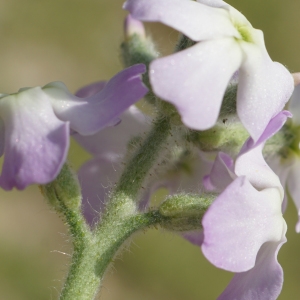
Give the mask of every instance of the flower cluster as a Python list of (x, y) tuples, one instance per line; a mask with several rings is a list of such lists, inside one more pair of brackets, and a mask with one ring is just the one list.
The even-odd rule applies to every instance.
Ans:
[(18, 93), (10, 95), (2, 94), (0, 99), (1, 147), (1, 154), (5, 156), (0, 181), (1, 187), (8, 190), (14, 188), (23, 189), (30, 184), (36, 183), (43, 184), (50, 182), (57, 176), (66, 158), (69, 145), (70, 132), (76, 132), (82, 135), (91, 135), (116, 121), (121, 113), (146, 94), (147, 88), (141, 83), (141, 74), (145, 72), (145, 65), (136, 65), (119, 73), (103, 86), (102, 90), (92, 96), (78, 97), (71, 94), (62, 82), (54, 82), (41, 87), (20, 89)]
[[(191, 43), (185, 49), (178, 49), (175, 53), (165, 57), (154, 59), (149, 66), (149, 75), (151, 86), (155, 95), (172, 104), (176, 107), (184, 125), (195, 131), (204, 131), (212, 127), (217, 123), (224, 96), (229, 87), (236, 86), (236, 100), (232, 109), (250, 136), (234, 159), (222, 152), (218, 153), (214, 162), (206, 157), (202, 151), (186, 145), (176, 145), (172, 158), (163, 158), (159, 165), (164, 165), (152, 180), (147, 182), (146, 190), (141, 196), (139, 202), (140, 209), (145, 209), (153, 192), (164, 185), (172, 195), (183, 191), (199, 194), (201, 187), (218, 195), (204, 216), (201, 230), (181, 232), (185, 238), (200, 246), (205, 256), (216, 266), (237, 273), (219, 299), (276, 299), (281, 291), (283, 280), (283, 271), (277, 260), (277, 254), (282, 244), (286, 242), (285, 234), (287, 227), (282, 215), (284, 191), (278, 177), (267, 164), (263, 156), (264, 144), (281, 129), (287, 118), (292, 117), (288, 111), (281, 111), (291, 96), (294, 86), (293, 77), (284, 66), (271, 60), (265, 47), (262, 32), (253, 28), (247, 19), (235, 9), (223, 1), (153, 0), (128, 0), (123, 7), (130, 12), (125, 24), (127, 39), (131, 36), (140, 36), (142, 43), (146, 41), (143, 25), (137, 21), (161, 22), (181, 32)], [(74, 136), (79, 143), (96, 157), (81, 168), (79, 176), (82, 185), (84, 203), (83, 210), (89, 224), (95, 224), (99, 217), (95, 212), (103, 212), (111, 189), (117, 181), (123, 168), (121, 164), (125, 157), (126, 147), (131, 137), (143, 134), (150, 128), (151, 119), (146, 117), (135, 107), (130, 107), (121, 117), (122, 121), (118, 126), (110, 127), (90, 137), (84, 137), (77, 132)], [(77, 93), (83, 96), (92, 95), (102, 89), (102, 83), (86, 87)], [(287, 182), (292, 194), (295, 190), (292, 180)], [(291, 162), (292, 169), (297, 170), (296, 164)], [(286, 182), (287, 174), (282, 181)]]
[(178, 30), (195, 42), (194, 46), (166, 57), (155, 60), (150, 64), (150, 79), (155, 93), (163, 99), (168, 101), (175, 105), (182, 117), (183, 122), (190, 128), (202, 130), (212, 127), (215, 123), (218, 117), (224, 93), (232, 76), (238, 71), (237, 111), (240, 120), (255, 140), (261, 135), (271, 118), (275, 116), (284, 106), (291, 94), (293, 83), (291, 76), (284, 66), (271, 60), (265, 48), (262, 32), (253, 28), (247, 19), (235, 9), (221, 1), (197, 1), (169, 0), (129, 0), (124, 4), (124, 8), (130, 11), (133, 17), (139, 20), (152, 22), (159, 21)]
[[(247, 19), (235, 9), (223, 1), (145, 0), (128, 0), (124, 5), (134, 19), (150, 22), (160, 22), (177, 30), (191, 41), (188, 46), (178, 49), (174, 54), (153, 60), (149, 66), (149, 75), (152, 88), (156, 95), (174, 105), (182, 118), (182, 122), (189, 128), (195, 130), (206, 130), (214, 126), (218, 120), (224, 95), (229, 85), (236, 85), (236, 108), (237, 116), (250, 136), (233, 161), (226, 153), (219, 152), (214, 163), (210, 163), (210, 175), (204, 178), (203, 184), (206, 189), (219, 194), (202, 220), (203, 232), (187, 232), (183, 235), (195, 244), (201, 245), (204, 254), (215, 266), (237, 273), (235, 277), (219, 299), (276, 299), (280, 293), (283, 281), (283, 272), (276, 258), (280, 247), (285, 241), (286, 224), (282, 216), (284, 191), (279, 179), (264, 160), (262, 152), (266, 141), (275, 135), (281, 128), (290, 114), (281, 111), (291, 96), (294, 86), (293, 78), (284, 66), (271, 60), (265, 47), (262, 32), (253, 28)], [(288, 187), (294, 198), (299, 199), (296, 181), (297, 163), (289, 161), (288, 165), (282, 173), (281, 182)], [(185, 187), (178, 184), (174, 190), (174, 179), (165, 176), (157, 181), (169, 188), (171, 194)], [(202, 173), (192, 174), (201, 182)], [(296, 102), (292, 100), (289, 107), (293, 110)], [(198, 161), (203, 161), (203, 156), (199, 154)], [(193, 191), (199, 192), (199, 184)], [(183, 167), (176, 172), (183, 172)]]
[[(161, 220), (160, 225), (180, 233), (183, 237), (201, 248), (205, 257), (215, 266), (236, 273), (218, 300), (270, 300), (278, 298), (283, 284), (283, 271), (277, 260), (278, 251), (285, 242), (287, 226), (283, 216), (287, 195), (291, 196), (296, 204), (300, 219), (300, 190), (297, 182), (300, 172), (300, 111), (299, 107), (300, 89), (297, 75), (292, 76), (282, 64), (272, 61), (266, 49), (262, 31), (255, 29), (241, 13), (222, 0), (127, 0), (122, 7), (130, 13), (125, 22), (125, 41), (122, 47), (122, 55), (126, 68), (107, 82), (96, 82), (81, 89), (73, 96), (62, 82), (51, 83), (41, 87), (20, 89), (16, 94), (0, 96), (0, 152), (4, 157), (0, 186), (7, 190), (14, 188), (23, 189), (32, 184), (47, 184), (57, 177), (66, 159), (70, 135), (94, 157), (77, 172), (82, 191), (82, 213), (91, 229), (99, 226), (96, 232), (101, 232), (101, 222), (117, 216), (120, 211), (125, 210), (125, 218), (154, 212), (149, 207), (151, 195), (162, 186), (168, 189), (169, 197), (157, 208), (155, 217)], [(160, 58), (145, 31), (142, 22), (160, 22), (180, 32), (180, 38), (173, 54)], [(133, 104), (145, 96), (151, 107), (149, 116)], [(183, 194), (186, 202), (171, 201), (172, 197)], [(300, 220), (295, 229), (300, 233)], [(113, 208), (113, 214), (106, 211)], [(101, 219), (107, 213), (109, 217)]]
[[(207, 189), (221, 192), (209, 209), (203, 219), (204, 237), (202, 248), (204, 255), (215, 265), (229, 271), (238, 272), (219, 299), (276, 299), (280, 292), (283, 281), (283, 272), (276, 258), (280, 247), (286, 240), (285, 235), (287, 227), (282, 215), (282, 205), (284, 193), (279, 179), (266, 163), (262, 155), (262, 149), (266, 140), (282, 127), (287, 117), (292, 116), (284, 110), (272, 119), (257, 143), (250, 139), (244, 145), (235, 162), (225, 153), (219, 152), (210, 174), (204, 178), (204, 184)], [(265, 298), (261, 298), (263, 294)]]

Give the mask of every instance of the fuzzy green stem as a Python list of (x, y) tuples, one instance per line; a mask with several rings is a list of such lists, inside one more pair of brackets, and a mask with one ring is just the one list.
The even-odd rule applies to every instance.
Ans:
[(95, 235), (84, 244), (82, 249), (77, 254), (75, 253), (72, 266), (68, 277), (60, 298), (60, 300), (93, 300), (97, 293), (105, 273), (109, 265), (124, 242), (135, 232), (155, 224), (159, 223), (161, 218), (164, 218), (158, 212), (155, 211), (151, 212), (127, 217), (117, 220), (113, 217), (108, 217), (101, 223), (101, 227), (96, 231)]
[(157, 118), (152, 129), (146, 138), (141, 146), (134, 154), (123, 173), (117, 186), (113, 198), (119, 198), (118, 194), (122, 194), (123, 196), (127, 196), (128, 198), (135, 199), (140, 189), (142, 184), (146, 177), (149, 171), (157, 159), (159, 155), (159, 153), (163, 146), (164, 142), (166, 142), (171, 129), (170, 120), (169, 116), (163, 116)]
[[(60, 205), (60, 209), (65, 218), (66, 223), (68, 224), (69, 230), (73, 239), (73, 252), (71, 266), (65, 283), (61, 293), (60, 299), (81, 299), (79, 294), (77, 298), (68, 298), (67, 296), (71, 286), (71, 290), (74, 282), (77, 278), (77, 273), (81, 271), (82, 263), (84, 260), (86, 250), (90, 240), (92, 239), (92, 234), (87, 225), (83, 217), (80, 212), (75, 210), (69, 209), (62, 199), (61, 200), (57, 193), (56, 196), (57, 200)], [(88, 299), (93, 299), (91, 298), (85, 298)]]
[(71, 268), (61, 295), (61, 300), (90, 300), (94, 298), (98, 290), (104, 275), (109, 265), (127, 238), (131, 236), (134, 232), (160, 222), (165, 218), (157, 212), (153, 212), (142, 214), (137, 214), (137, 207), (134, 201), (149, 171), (155, 162), (164, 143), (168, 138), (170, 130), (170, 118), (166, 116), (160, 116), (155, 121), (152, 129), (143, 142), (141, 146), (133, 155), (127, 165), (114, 192), (112, 194), (105, 214), (101, 216), (101, 221), (89, 239), (84, 239), (81, 244), (79, 238), (77, 241), (77, 233), (72, 233), (74, 237), (74, 253)]

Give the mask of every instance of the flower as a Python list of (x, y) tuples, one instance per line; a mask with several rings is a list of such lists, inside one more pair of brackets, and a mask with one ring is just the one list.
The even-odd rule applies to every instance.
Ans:
[(197, 43), (191, 47), (166, 57), (156, 59), (150, 65), (150, 79), (154, 92), (163, 99), (175, 105), (182, 117), (183, 123), (192, 129), (203, 130), (210, 128), (214, 125), (218, 117), (223, 96), (230, 80), (236, 71), (239, 70), (239, 79), (237, 97), (237, 114), (255, 142), (259, 138), (269, 122), (283, 107), (291, 95), (293, 88), (293, 80), (291, 75), (283, 65), (272, 61), (266, 50), (262, 31), (253, 28), (246, 18), (234, 8), (220, 0), (200, 0), (196, 1), (180, 0), (127, 0), (124, 5), (124, 9), (128, 10), (133, 17), (141, 21), (160, 22), (179, 31)]
[(106, 128), (94, 135), (88, 136), (83, 136), (78, 134), (72, 135), (78, 143), (95, 157), (83, 164), (78, 173), (78, 176), (82, 191), (82, 210), (86, 220), (91, 226), (98, 221), (99, 216), (99, 212), (103, 213), (108, 197), (109, 193), (121, 174), (123, 167), (122, 163), (126, 154), (127, 147), (130, 140), (134, 136), (142, 134), (149, 129), (149, 120), (136, 106), (132, 106), (120, 116), (121, 122), (115, 126)]
[(126, 109), (146, 94), (147, 88), (141, 83), (141, 75), (145, 70), (145, 65), (136, 65), (120, 72), (111, 79), (100, 92), (90, 97), (80, 98), (71, 94), (62, 82), (53, 82), (43, 87), (27, 88), (20, 89), (18, 93), (10, 95), (2, 94), (0, 100), (0, 126), (1, 154), (4, 154), (4, 162), (0, 179), (0, 186), (8, 191), (13, 188), (23, 189), (31, 183), (45, 184), (53, 180), (59, 172), (66, 158), (69, 145), (69, 137), (70, 129), (83, 135), (93, 134), (109, 125)]
[[(151, 118), (145, 115), (136, 106), (132, 106), (120, 116), (121, 122), (114, 126), (108, 127), (94, 135), (88, 136), (83, 136), (77, 133), (72, 134), (76, 141), (95, 157), (83, 164), (78, 173), (78, 175), (82, 190), (83, 205), (82, 210), (87, 221), (92, 227), (99, 219), (99, 212), (103, 213), (111, 189), (117, 181), (123, 169), (123, 161), (126, 155), (130, 139), (138, 137), (142, 138), (150, 128)], [(158, 188), (167, 188), (170, 194), (174, 194), (180, 191), (199, 193), (201, 186), (201, 181), (203, 177), (210, 169), (212, 164), (211, 160), (206, 159), (203, 153), (197, 150), (193, 153), (187, 153), (186, 149), (174, 146), (168, 161), (160, 161), (158, 169), (162, 169), (146, 183), (144, 191), (139, 201), (139, 209), (144, 211), (147, 207), (151, 196)], [(104, 82), (98, 82), (83, 88), (76, 93), (77, 96), (84, 97), (99, 92), (104, 86)], [(168, 164), (170, 159), (171, 165)]]
[(217, 267), (237, 273), (228, 286), (218, 299), (223, 300), (246, 300), (262, 299), (266, 300), (277, 299), (283, 285), (283, 271), (277, 260), (277, 255), (280, 248), (286, 241), (285, 235), (287, 227), (282, 215), (282, 203), (284, 195), (283, 189), (277, 176), (266, 163), (262, 154), (262, 149), (266, 140), (277, 132), (283, 125), (287, 118), (291, 116), (290, 112), (285, 111), (280, 113), (271, 120), (262, 135), (256, 143), (250, 138), (243, 147), (235, 162), (224, 153), (220, 153), (215, 162), (210, 175), (205, 178), (205, 186), (210, 190), (221, 191), (204, 216), (202, 223), (204, 232), (204, 238), (202, 244), (202, 250), (207, 259)]
[[(95, 134), (87, 136), (84, 136), (78, 133), (73, 134), (74, 139), (86, 150), (93, 155), (93, 158), (82, 165), (78, 173), (78, 177), (80, 182), (82, 194), (82, 210), (86, 220), (92, 227), (99, 219), (99, 212), (103, 213), (105, 209), (105, 205), (108, 199), (108, 195), (114, 185), (117, 181), (123, 168), (122, 163), (126, 154), (130, 139), (145, 132), (149, 129), (150, 118), (145, 115), (136, 107), (132, 105), (119, 116), (121, 117), (114, 121), (114, 126), (110, 126)], [(106, 86), (106, 82), (100, 81), (86, 86), (77, 91), (75, 95), (82, 98), (95, 95), (101, 91)]]

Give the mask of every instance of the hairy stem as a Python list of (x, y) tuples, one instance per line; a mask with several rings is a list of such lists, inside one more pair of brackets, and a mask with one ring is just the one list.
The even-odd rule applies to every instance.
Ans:
[(141, 214), (137, 212), (137, 204), (135, 201), (139, 191), (151, 168), (156, 161), (165, 142), (167, 141), (170, 130), (170, 119), (166, 116), (159, 116), (153, 124), (153, 127), (141, 145), (131, 157), (125, 169), (115, 190), (112, 194), (105, 213), (101, 217), (101, 221), (95, 229), (88, 237), (82, 224), (77, 228), (73, 223), (70, 217), (66, 218), (74, 240), (74, 252), (72, 260), (72, 264), (64, 287), (61, 294), (60, 300), (90, 300), (94, 298), (98, 291), (105, 273), (116, 254), (124, 243), (131, 235), (137, 231), (148, 227), (161, 221), (165, 218), (157, 212), (152, 212)]
[(115, 197), (119, 198), (116, 194), (122, 194), (132, 199), (135, 199), (140, 189), (142, 184), (146, 177), (149, 171), (155, 162), (159, 155), (159, 153), (167, 139), (171, 128), (170, 124), (170, 120), (168, 116), (159, 116), (154, 123), (152, 129), (141, 146), (134, 154), (123, 173), (117, 186), (113, 198)]
[(161, 217), (158, 212), (153, 211), (148, 213), (136, 215), (117, 220), (113, 218), (106, 218), (101, 227), (80, 249), (74, 250), (74, 254), (71, 268), (60, 298), (62, 300), (90, 300), (95, 298), (105, 273), (109, 265), (120, 248), (129, 237), (136, 231), (146, 228), (159, 222)]

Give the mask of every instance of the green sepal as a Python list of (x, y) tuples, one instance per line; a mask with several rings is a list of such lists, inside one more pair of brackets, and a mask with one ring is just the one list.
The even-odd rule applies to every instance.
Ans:
[(177, 194), (166, 199), (160, 206), (158, 210), (161, 216), (165, 218), (159, 223), (163, 228), (174, 231), (187, 231), (201, 229), (201, 221), (205, 213), (213, 201), (216, 197), (216, 195), (212, 194), (192, 195), (194, 194)]
[(220, 122), (219, 120), (214, 127), (208, 130), (202, 131), (191, 131), (188, 139), (203, 151), (205, 152), (216, 151), (222, 151), (233, 155), (237, 154), (242, 146), (249, 136), (248, 132), (246, 130), (240, 122), (224, 119)]
[(144, 38), (137, 34), (134, 34), (129, 37), (127, 37), (125, 41), (121, 44), (121, 56), (124, 66), (127, 67), (140, 63), (145, 64), (147, 68), (147, 72), (143, 76), (143, 81), (149, 89), (149, 93), (144, 98), (151, 104), (155, 104), (156, 100), (156, 97), (152, 91), (148, 73), (149, 65), (152, 60), (156, 59), (159, 55), (155, 48), (154, 44), (150, 38)]
[(61, 213), (65, 213), (65, 210), (78, 211), (80, 210), (82, 197), (80, 187), (77, 176), (68, 163), (65, 163), (56, 179), (50, 183), (45, 185), (40, 186), (42, 193), (48, 201), (51, 206), (57, 211)]
[(127, 37), (125, 41), (121, 44), (121, 53), (123, 62), (126, 68), (132, 65), (142, 63), (148, 67), (152, 60), (156, 59), (159, 55), (155, 48), (154, 44), (150, 38), (144, 38), (137, 34), (134, 34), (129, 37)]

